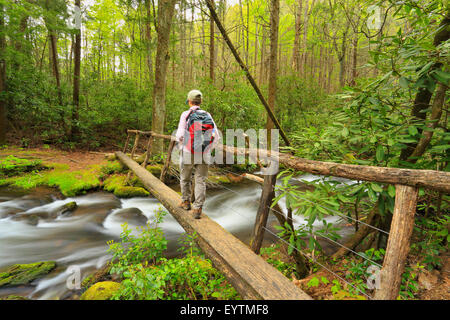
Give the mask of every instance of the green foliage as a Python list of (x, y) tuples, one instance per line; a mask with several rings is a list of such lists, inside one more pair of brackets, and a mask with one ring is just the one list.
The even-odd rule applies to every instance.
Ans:
[(286, 261), (281, 260), (280, 245), (278, 244), (274, 244), (268, 247), (264, 247), (260, 249), (260, 255), (266, 257), (266, 261), (277, 269), (287, 277), (290, 278), (292, 274), (296, 271), (296, 268), (294, 263), (284, 262)]
[(194, 243), (195, 235), (181, 238), (181, 250), (187, 255), (183, 258), (168, 259), (163, 257), (163, 252), (167, 246), (167, 242), (163, 236), (162, 229), (157, 226), (162, 220), (164, 213), (159, 211), (156, 218), (154, 226), (143, 229), (139, 237), (132, 235), (130, 230), (124, 225), (120, 243), (109, 242), (110, 247), (109, 251), (113, 253), (113, 263), (111, 273), (120, 274), (123, 280), (121, 288), (114, 295), (114, 299), (152, 300), (157, 299), (171, 300), (190, 299), (237, 299), (238, 295), (232, 286), (226, 282), (225, 277), (212, 267), (211, 262), (203, 257)]
[(129, 266), (150, 261), (153, 263), (157, 263), (163, 256), (164, 251), (167, 247), (167, 241), (164, 237), (163, 231), (159, 226), (167, 212), (160, 209), (156, 214), (155, 221), (153, 222), (154, 226), (149, 225), (140, 228), (141, 234), (138, 236), (134, 235), (126, 223), (122, 225), (123, 230), (120, 236), (120, 242), (108, 241), (109, 249), (107, 250), (113, 254), (113, 261), (116, 261), (110, 272), (122, 275), (126, 270), (127, 272)]
[[(370, 272), (371, 271), (369, 267), (374, 264), (371, 261), (381, 264), (384, 258), (385, 252), (383, 249), (376, 250), (372, 248), (364, 252), (360, 252), (359, 254), (368, 259), (353, 259), (348, 262), (343, 264), (343, 267), (348, 270), (345, 277), (356, 289), (350, 286), (347, 288), (350, 293), (357, 294), (361, 292), (368, 294), (369, 290), (367, 284), (367, 280), (372, 276), (378, 276)], [(408, 299), (415, 298), (415, 295), (418, 291), (417, 279), (418, 271), (425, 266), (418, 264), (414, 266), (406, 265), (404, 273), (402, 275), (401, 285), (399, 295), (399, 299)]]
[[(317, 236), (324, 236), (336, 240), (340, 237), (337, 232), (338, 228), (334, 227), (333, 224), (326, 221), (326, 217), (335, 215), (336, 211), (340, 209), (340, 202), (347, 199), (335, 190), (336, 183), (324, 181), (314, 184), (315, 188), (313, 191), (308, 190), (300, 191), (299, 187), (291, 185), (289, 181), (293, 175), (289, 170), (281, 172), (278, 176), (282, 181), (281, 185), (275, 186), (279, 193), (274, 199), (272, 207), (284, 197), (286, 200), (286, 206), (292, 209), (294, 214), (301, 215), (306, 219), (305, 224), (301, 225), (294, 231), (297, 236), (293, 236), (291, 228), (287, 222), (285, 226), (279, 227), (281, 235), (290, 234), (290, 241), (292, 246), (299, 249), (307, 247), (311, 250), (321, 250), (320, 244), (317, 240)], [(318, 220), (324, 226), (320, 228), (315, 228), (315, 224)], [(301, 239), (308, 236), (309, 240), (308, 245)], [(294, 249), (290, 247), (290, 251)]]
[(411, 247), (413, 253), (419, 254), (423, 257), (422, 263), (430, 270), (437, 267), (441, 267), (442, 264), (439, 255), (447, 250), (448, 244), (450, 237), (449, 233), (450, 219), (450, 215), (444, 215), (441, 217), (425, 218), (421, 217), (417, 218), (414, 230), (417, 235), (417, 241), (414, 242)]

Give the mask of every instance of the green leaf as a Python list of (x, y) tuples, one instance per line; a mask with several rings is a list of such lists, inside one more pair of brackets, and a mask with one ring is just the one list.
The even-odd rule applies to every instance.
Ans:
[(378, 145), (376, 152), (376, 158), (378, 162), (382, 162), (383, 161), (385, 156), (384, 149), (382, 145)]
[(307, 284), (308, 289), (309, 288), (312, 287), (317, 287), (319, 284), (319, 279), (317, 277), (313, 277)]
[(371, 187), (373, 191), (377, 192), (381, 192), (383, 191), (382, 187), (378, 184), (374, 183), (371, 183)]
[(391, 185), (389, 185), (388, 188), (388, 193), (390, 197), (394, 198), (395, 196), (395, 186)]
[(408, 89), (409, 81), (407, 78), (403, 77), (402, 76), (399, 80), (399, 83), (402, 88), (407, 89)]
[(433, 78), (442, 83), (447, 85), (450, 80), (450, 73), (440, 70), (434, 70), (431, 74)]
[(418, 131), (416, 127), (414, 126), (410, 126), (408, 129), (409, 134), (412, 136), (414, 136), (418, 134)]

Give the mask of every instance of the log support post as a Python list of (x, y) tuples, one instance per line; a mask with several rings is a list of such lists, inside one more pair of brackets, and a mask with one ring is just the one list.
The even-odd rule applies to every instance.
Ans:
[(262, 193), (261, 196), (259, 206), (256, 217), (253, 233), (252, 232), (251, 249), (257, 254), (259, 254), (263, 239), (264, 235), (264, 229), (266, 226), (271, 204), (275, 194), (274, 190), (275, 188), (276, 179), (277, 175), (265, 175)]
[(167, 151), (167, 156), (165, 160), (164, 167), (163, 167), (161, 172), (160, 179), (163, 183), (165, 183), (166, 177), (167, 172), (170, 164), (172, 152), (176, 142), (175, 140), (171, 140), (169, 146), (168, 153)]
[(400, 289), (402, 273), (403, 273), (407, 256), (410, 248), (410, 239), (413, 229), (417, 202), (418, 188), (402, 185), (396, 185), (396, 189), (395, 206), (383, 266), (380, 273), (380, 287), (375, 294), (375, 299), (380, 300), (393, 300), (397, 299)]
[(144, 160), (142, 164), (142, 167), (146, 168), (147, 164), (149, 160), (152, 148), (153, 141), (153, 137), (154, 136), (150, 135), (148, 141), (146, 149), (146, 154)]
[(127, 150), (130, 138), (130, 133), (127, 133), (127, 137), (126, 142), (124, 146), (123, 153), (126, 153), (126, 149)]
[(138, 132), (137, 131), (134, 143), (130, 157), (131, 157), (132, 160), (133, 158), (135, 153), (138, 146), (138, 145), (140, 138), (140, 133)]
[[(138, 131), (136, 131), (136, 135), (133, 147), (131, 153), (130, 158), (133, 159), (134, 159), (134, 155), (136, 151), (140, 138), (140, 132)], [(132, 173), (132, 171), (130, 170), (127, 175), (125, 182), (125, 185), (128, 184), (129, 181), (131, 177)]]

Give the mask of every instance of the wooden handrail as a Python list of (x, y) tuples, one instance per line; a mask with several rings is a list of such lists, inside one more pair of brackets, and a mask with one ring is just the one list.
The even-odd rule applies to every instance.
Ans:
[[(399, 184), (414, 187), (422, 187), (448, 193), (450, 192), (450, 173), (442, 171), (430, 170), (409, 169), (399, 168), (344, 164), (304, 159), (288, 154), (271, 151), (271, 156), (274, 157), (278, 156), (278, 162), (290, 168), (309, 173), (329, 176), (340, 177), (355, 180), (392, 184)], [(258, 154), (264, 157), (268, 156), (267, 150), (259, 149), (253, 149), (233, 147), (222, 145), (223, 151), (238, 155)], [(175, 137), (168, 135), (154, 133), (150, 131), (128, 130), (129, 133), (138, 133), (151, 135), (156, 138), (160, 138), (174, 141)]]

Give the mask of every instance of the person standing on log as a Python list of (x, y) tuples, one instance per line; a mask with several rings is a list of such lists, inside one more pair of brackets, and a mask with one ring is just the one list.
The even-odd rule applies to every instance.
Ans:
[(211, 161), (210, 155), (213, 145), (217, 143), (219, 137), (216, 125), (211, 115), (200, 108), (202, 101), (202, 93), (198, 90), (193, 90), (188, 93), (186, 102), (190, 108), (182, 113), (180, 119), (176, 136), (181, 151), (180, 160), (180, 180), (182, 200), (179, 206), (186, 210), (191, 210), (191, 201), (190, 203), (192, 180), (192, 172), (194, 171), (195, 184), (194, 189), (195, 200), (193, 204), (193, 213), (195, 219), (200, 219), (204, 202), (206, 198), (206, 179), (208, 175), (208, 168)]

